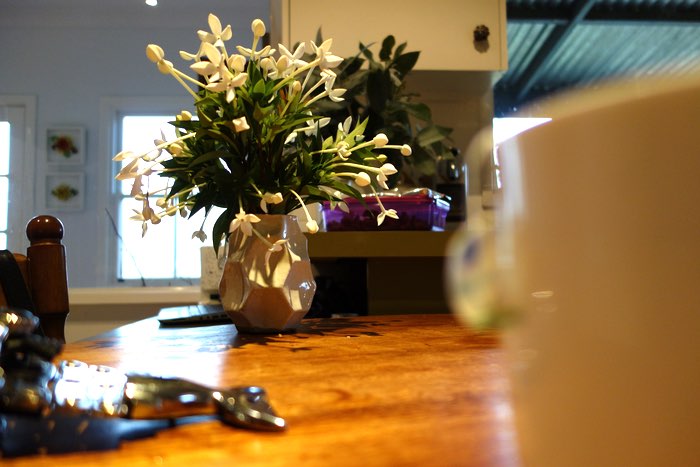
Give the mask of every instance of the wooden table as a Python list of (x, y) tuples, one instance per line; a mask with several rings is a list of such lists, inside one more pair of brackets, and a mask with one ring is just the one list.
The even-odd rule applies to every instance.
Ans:
[(288, 430), (279, 433), (250, 431), (226, 426), (215, 420), (186, 424), (161, 431), (154, 437), (123, 442), (119, 450), (1, 460), (3, 466), (36, 465), (126, 466), (157, 465), (215, 466), (222, 465), (306, 466), (441, 465), (504, 466), (518, 465), (508, 394), (498, 337), (492, 333), (475, 333), (457, 324), (451, 315), (402, 315), (306, 320), (297, 333), (267, 336), (238, 335), (233, 324), (182, 328), (161, 328), (155, 319), (139, 321), (103, 335), (67, 346), (60, 358), (113, 366), (123, 370), (186, 378), (211, 386), (259, 385), (265, 388), (277, 413), (288, 421)]

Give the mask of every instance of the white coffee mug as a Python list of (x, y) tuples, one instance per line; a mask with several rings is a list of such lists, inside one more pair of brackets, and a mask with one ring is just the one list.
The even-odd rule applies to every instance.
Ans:
[[(610, 84), (598, 89), (563, 95), (538, 107), (539, 115), (553, 118), (551, 122), (527, 131), (502, 144), (499, 151), (503, 185), (495, 229), (472, 238), (472, 247), (494, 245), (484, 250), (470, 281), (496, 271), (488, 284), (498, 301), (494, 309), (515, 318), (504, 332), (512, 385), (514, 415), (523, 463), (527, 466), (700, 466), (700, 74), (683, 78), (654, 78)], [(471, 289), (478, 309), (472, 315), (484, 310), (483, 297)]]

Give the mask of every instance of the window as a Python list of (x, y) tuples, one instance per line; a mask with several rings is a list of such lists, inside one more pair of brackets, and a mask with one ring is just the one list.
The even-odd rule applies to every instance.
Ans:
[[(118, 281), (149, 281), (148, 284), (169, 283), (176, 281), (190, 282), (200, 277), (200, 247), (211, 245), (192, 237), (192, 233), (201, 227), (204, 220), (204, 211), (200, 212), (191, 218), (184, 218), (179, 215), (164, 218), (159, 225), (147, 224), (148, 230), (142, 238), (142, 224), (131, 218), (143, 209), (143, 201), (134, 200), (130, 195), (134, 180), (121, 181), (115, 185), (117, 212), (115, 223), (118, 234), (116, 276)], [(139, 153), (147, 151), (153, 147), (155, 138), (166, 140), (174, 137), (174, 127), (168, 123), (177, 111), (167, 115), (123, 114), (118, 117), (118, 143), (117, 152), (126, 149)], [(149, 199), (150, 205), (155, 208), (156, 202), (164, 196), (168, 187), (166, 179), (155, 175), (143, 179), (144, 190), (157, 193)], [(213, 212), (203, 226), (204, 232), (210, 232), (217, 217)], [(113, 165), (113, 177), (127, 161)]]
[(29, 245), (23, 230), (32, 212), (34, 197), (33, 189), (22, 192), (22, 183), (17, 182), (27, 179), (33, 179), (34, 156), (32, 140), (34, 133), (33, 123), (35, 114), (35, 98), (27, 97), (0, 96), (0, 249), (10, 249), (16, 251), (23, 251)]
[(0, 121), (0, 249), (7, 249), (7, 243), (8, 205), (9, 203), (9, 179), (10, 145), (10, 123), (7, 121)]
[[(545, 123), (551, 121), (551, 118), (517, 117), (510, 118), (493, 118), (493, 139), (494, 147), (497, 148), (502, 142), (527, 130)], [(494, 174), (496, 188), (501, 188), (500, 162), (498, 159), (498, 152), (496, 148), (493, 154)]]

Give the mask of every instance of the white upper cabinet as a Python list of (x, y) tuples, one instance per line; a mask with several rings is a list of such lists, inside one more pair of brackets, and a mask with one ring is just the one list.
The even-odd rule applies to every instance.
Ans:
[[(332, 52), (342, 57), (348, 57), (359, 53), (359, 41), (366, 45), (376, 43), (371, 49), (377, 53), (382, 40), (390, 34), (395, 37), (397, 44), (408, 42), (406, 51), (420, 51), (420, 57), (415, 69), (428, 70), (459, 70), (490, 71), (505, 70), (507, 66), (506, 15), (505, 0), (403, 0), (399, 1), (371, 0), (331, 1), (327, 0), (270, 0), (271, 24), (271, 45), (276, 49), (278, 42), (288, 47), (302, 41), (314, 40), (320, 27), (324, 39), (333, 38)], [(475, 28), (485, 26), (488, 31), (488, 39), (475, 41)]]

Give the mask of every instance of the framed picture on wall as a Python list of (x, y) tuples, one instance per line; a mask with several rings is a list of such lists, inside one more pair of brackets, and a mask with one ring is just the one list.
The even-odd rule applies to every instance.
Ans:
[(50, 164), (83, 164), (85, 161), (85, 130), (81, 127), (57, 127), (47, 129), (47, 162)]
[(67, 172), (53, 172), (46, 174), (46, 209), (54, 211), (78, 211), (83, 209), (85, 194), (85, 189), (84, 174), (80, 172), (71, 173)]

